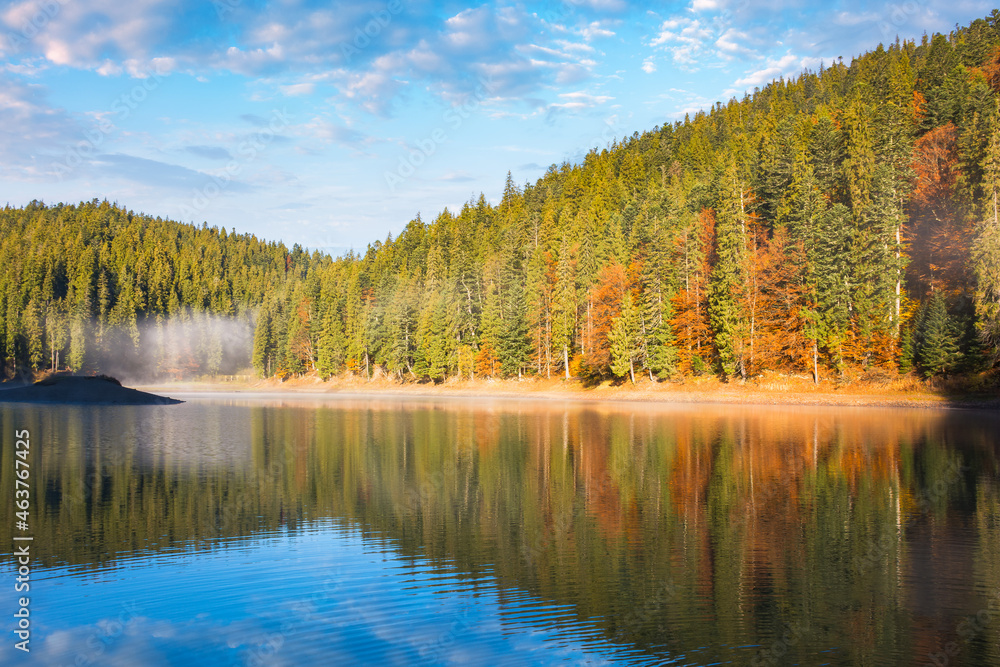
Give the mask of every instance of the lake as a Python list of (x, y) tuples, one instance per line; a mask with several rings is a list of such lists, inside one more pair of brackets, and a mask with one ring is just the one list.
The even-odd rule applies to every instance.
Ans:
[[(8, 620), (0, 663), (49, 665), (576, 664), (745, 664), (1000, 665), (1000, 419), (996, 413), (959, 410), (646, 405), (503, 400), (217, 395), (200, 394), (177, 406), (101, 407), (0, 404), (2, 506), (0, 607)], [(16, 528), (17, 431), (30, 433), (28, 529)], [(29, 596), (30, 655), (15, 648), (20, 596)], [(13, 551), (30, 544), (30, 593), (15, 593), (19, 565)]]

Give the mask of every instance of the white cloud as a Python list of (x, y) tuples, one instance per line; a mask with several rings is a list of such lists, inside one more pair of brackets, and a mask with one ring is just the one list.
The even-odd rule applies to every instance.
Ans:
[(150, 56), (152, 47), (162, 41), (169, 32), (168, 28), (175, 20), (176, 6), (169, 0), (137, 0), (123, 4), (114, 0), (90, 0), (86, 2), (47, 2), (43, 0), (28, 0), (10, 7), (0, 18), (7, 29), (19, 36), (17, 51), (20, 56), (42, 55), (52, 64), (80, 68), (97, 68), (107, 53), (115, 53), (121, 58), (146, 58)]
[(377, 115), (387, 115), (392, 107), (392, 99), (405, 83), (394, 78), (389, 71), (377, 68), (369, 72), (357, 74), (353, 73), (349, 74), (343, 92), (349, 98), (358, 102), (359, 106), (370, 113)]
[(38, 58), (34, 58), (15, 63), (7, 63), (0, 65), (1, 70), (26, 78), (37, 78), (49, 69), (49, 63), (42, 59)]
[(105, 60), (96, 67), (96, 72), (102, 76), (118, 76), (124, 71), (122, 65), (119, 63), (106, 58)]
[(698, 19), (692, 19), (684, 17), (665, 20), (660, 26), (658, 34), (652, 40), (649, 45), (654, 48), (661, 47), (671, 53), (674, 61), (680, 65), (698, 65), (698, 56), (705, 52), (708, 45), (715, 41), (713, 33), (709, 26)]
[(563, 93), (557, 96), (564, 101), (559, 103), (554, 103), (548, 106), (549, 111), (569, 111), (574, 112), (589, 109), (603, 104), (615, 98), (604, 95), (593, 95), (583, 91), (575, 91), (577, 92)]
[(803, 57), (789, 53), (776, 60), (768, 59), (765, 67), (752, 72), (734, 82), (734, 86), (738, 89), (748, 89), (764, 85), (780, 77), (794, 77), (806, 68), (816, 68), (823, 59), (816, 57)]
[(615, 36), (615, 32), (605, 27), (603, 23), (599, 21), (594, 21), (579, 30), (579, 34), (588, 42), (593, 40), (596, 38), (607, 38)]
[(572, 42), (565, 40), (556, 40), (554, 43), (567, 53), (576, 51), (591, 54), (595, 52), (594, 48), (588, 44)]
[(340, 99), (375, 114), (387, 115), (411, 82), (453, 104), (469, 98), (484, 77), (493, 74), (495, 85), (490, 98), (524, 103), (530, 97), (578, 84), (592, 77), (604, 56), (588, 42), (614, 36), (617, 19), (599, 15), (625, 11), (628, 5), (621, 0), (587, 0), (561, 6), (557, 22), (567, 24), (562, 29), (519, 6), (486, 4), (465, 9), (444, 19), (414, 6), (392, 14), (383, 0), (364, 0), (316, 10), (291, 0), (250, 7), (244, 3), (227, 3), (225, 15), (192, 0), (137, 0), (122, 6), (115, 0), (80, 0), (54, 3), (50, 0), (23, 0), (0, 10), (0, 52), (9, 57), (8, 37), (47, 6), (57, 7), (32, 40), (20, 42), (10, 66), (19, 66), (34, 58), (48, 66), (88, 69), (103, 76), (147, 77), (152, 73), (184, 72), (202, 78), (223, 71), (255, 78), (251, 99), (313, 95), (320, 81), (336, 86)]
[(311, 82), (302, 83), (279, 86), (281, 91), (285, 96), (294, 96), (311, 95), (315, 89), (315, 84)]
[[(0, 118), (5, 119), (0, 125), (0, 174), (19, 180), (45, 178), (52, 178), (56, 173), (53, 165), (62, 159), (77, 143), (85, 142), (84, 127), (64, 110), (50, 106), (46, 98), (46, 90), (40, 85), (27, 85), (0, 74)], [(105, 135), (96, 132), (97, 139), (103, 140)], [(92, 142), (86, 145), (87, 150), (93, 150)]]
[(229, 47), (216, 63), (219, 68), (247, 75), (257, 75), (283, 62), (284, 58), (284, 49), (279, 43), (273, 43), (269, 47), (244, 50), (234, 46)]
[(716, 10), (723, 7), (723, 2), (720, 0), (693, 0), (690, 9), (696, 12)]
[(833, 15), (833, 22), (839, 25), (846, 26), (854, 26), (874, 22), (879, 20), (879, 15), (871, 12), (857, 13), (843, 11)]
[(306, 138), (311, 141), (320, 141), (326, 143), (334, 143), (354, 148), (358, 147), (364, 143), (370, 143), (370, 138), (361, 132), (320, 117), (315, 117), (308, 122), (291, 129), (292, 133)]
[[(489, 82), (488, 101), (510, 101), (527, 102), (530, 96), (546, 88), (574, 85), (589, 78), (597, 65), (595, 48), (583, 42), (564, 37), (553, 38), (550, 31), (543, 29), (545, 22), (537, 16), (512, 7), (493, 8), (483, 6), (463, 11), (447, 19), (438, 34), (425, 35), (417, 46), (408, 52), (400, 52), (392, 70), (398, 76), (413, 74), (433, 83), (432, 87), (448, 103), (461, 104), (473, 97), (481, 98), (485, 80)], [(579, 34), (585, 39), (603, 30), (598, 23), (589, 23)]]
[(495, 10), (486, 5), (473, 9), (466, 9), (445, 21), (442, 42), (443, 46), (468, 54), (483, 53), (523, 40), (530, 39), (528, 16), (509, 7)]
[(696, 71), (702, 69), (727, 67), (735, 61), (760, 60), (787, 36), (787, 32), (776, 34), (773, 22), (773, 9), (765, 9), (744, 3), (734, 8), (727, 7), (727, 3), (719, 0), (695, 0), (686, 14), (669, 16), (660, 22), (654, 34), (648, 38), (648, 47), (670, 54), (674, 64), (686, 70)]
[(723, 53), (730, 56), (742, 56), (757, 57), (757, 51), (746, 45), (751, 41), (751, 37), (746, 32), (734, 28), (730, 28), (723, 33), (715, 42), (716, 47)]
[(656, 66), (654, 61), (652, 57), (647, 57), (643, 62), (641, 69), (648, 74), (653, 74), (656, 70)]

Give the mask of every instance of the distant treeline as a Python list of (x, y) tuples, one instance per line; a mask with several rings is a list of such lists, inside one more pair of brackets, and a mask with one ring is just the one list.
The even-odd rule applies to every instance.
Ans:
[(51, 365), (57, 353), (74, 368), (87, 365), (89, 348), (138, 341), (136, 321), (206, 312), (254, 322), (252, 363), (260, 374), (353, 373), (425, 380), (458, 376), (582, 375), (592, 378), (667, 378), (706, 373), (745, 378), (766, 370), (842, 376), (866, 369), (916, 371), (925, 376), (981, 370), (995, 364), (1000, 350), (1000, 10), (952, 33), (879, 47), (847, 64), (840, 62), (771, 84), (746, 97), (590, 152), (581, 164), (554, 165), (535, 184), (516, 185), (509, 176), (498, 206), (479, 198), (426, 224), (418, 215), (397, 238), (373, 243), (364, 253), (335, 258), (239, 235), (140, 216), (106, 203), (4, 210), (0, 216), (0, 313), (6, 313), (0, 336), (8, 367)]
[(48, 207), (35, 201), (23, 209), (0, 209), (0, 344), (8, 377), (20, 369), (131, 370), (142, 367), (144, 375), (189, 375), (199, 373), (236, 372), (225, 363), (240, 354), (223, 349), (227, 341), (241, 339), (228, 324), (229, 319), (248, 327), (268, 293), (284, 281), (290, 255), (282, 244), (262, 242), (253, 237), (135, 214), (118, 206), (95, 201), (77, 206), (63, 205)]

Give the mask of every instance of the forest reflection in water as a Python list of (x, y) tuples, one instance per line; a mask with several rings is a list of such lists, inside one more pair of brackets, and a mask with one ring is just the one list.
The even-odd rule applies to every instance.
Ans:
[[(684, 662), (934, 664), (1000, 664), (1000, 421), (995, 414), (953, 410), (771, 408), (383, 398), (257, 399), (234, 396), (199, 399), (177, 407), (0, 407), (4, 436), (0, 493), (13, 497), (11, 429), (29, 428), (36, 444), (33, 453), (35, 555), (46, 568), (68, 568), (75, 576), (119, 568), (133, 559), (168, 554), (223, 554), (248, 538), (306, 530), (332, 520), (390, 548), (400, 558), (426, 562), (458, 581), (492, 581), (501, 604), (527, 594), (560, 611), (558, 623), (547, 616), (538, 624), (594, 633), (629, 661), (684, 657)], [(14, 508), (6, 503), (0, 538), (10, 545)]]

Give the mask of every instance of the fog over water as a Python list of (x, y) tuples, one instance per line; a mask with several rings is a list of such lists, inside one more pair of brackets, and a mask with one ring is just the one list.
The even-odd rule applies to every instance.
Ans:
[(159, 321), (148, 319), (137, 323), (138, 344), (129, 332), (118, 329), (105, 331), (98, 345), (88, 348), (86, 368), (111, 375), (125, 382), (138, 383), (169, 380), (192, 379), (204, 375), (225, 375), (240, 374), (250, 369), (253, 334), (253, 324), (249, 320), (196, 313)]

